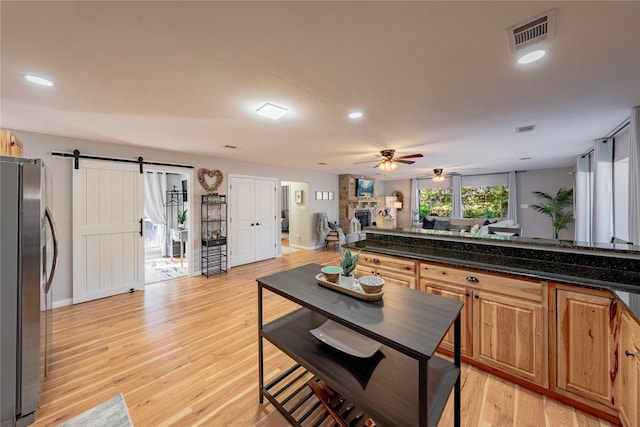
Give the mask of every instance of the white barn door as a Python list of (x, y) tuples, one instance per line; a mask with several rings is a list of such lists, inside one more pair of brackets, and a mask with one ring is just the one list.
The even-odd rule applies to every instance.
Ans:
[(144, 189), (142, 175), (139, 170), (139, 165), (104, 161), (80, 160), (79, 169), (73, 171), (73, 302), (78, 303), (144, 288), (144, 246), (140, 221), (143, 217)]

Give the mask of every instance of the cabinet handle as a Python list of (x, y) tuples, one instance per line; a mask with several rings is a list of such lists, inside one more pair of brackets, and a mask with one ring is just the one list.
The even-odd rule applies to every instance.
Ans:
[(375, 270), (372, 270), (371, 273), (373, 275), (375, 275)]
[(470, 296), (470, 293), (466, 293), (465, 296), (468, 297)]
[(466, 276), (466, 280), (470, 282), (475, 283), (479, 282), (479, 281), (476, 277), (472, 276), (468, 276), (467, 278)]
[(139, 232), (140, 236), (143, 236), (143, 220), (142, 218), (139, 220), (140, 228)]
[(372, 262), (376, 264), (380, 264), (380, 260), (376, 258), (374, 258), (373, 257)]
[(635, 354), (630, 352), (627, 350), (625, 350), (625, 355), (628, 357), (635, 357)]
[(479, 299), (479, 296), (477, 295), (474, 296), (475, 299)]

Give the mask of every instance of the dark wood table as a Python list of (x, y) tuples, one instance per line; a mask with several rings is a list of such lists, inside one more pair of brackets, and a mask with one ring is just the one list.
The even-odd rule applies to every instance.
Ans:
[[(437, 425), (452, 389), (454, 390), (454, 425), (460, 426), (460, 320), (461, 302), (389, 284), (385, 285), (383, 300), (374, 302), (363, 301), (319, 286), (315, 277), (323, 266), (316, 264), (310, 264), (258, 279), (259, 353), (259, 377), (260, 403), (266, 396), (291, 423), (296, 423), (265, 387), (263, 363), (263, 338), (267, 340), (338, 392), (365, 408), (380, 425), (399, 426), (417, 426)], [(359, 358), (345, 354), (317, 340), (309, 331), (323, 324), (329, 318), (381, 343), (380, 350), (369, 358)], [(263, 293), (265, 289), (299, 304), (302, 308), (263, 325)], [(454, 325), (454, 363), (435, 356), (436, 350), (451, 325)]]

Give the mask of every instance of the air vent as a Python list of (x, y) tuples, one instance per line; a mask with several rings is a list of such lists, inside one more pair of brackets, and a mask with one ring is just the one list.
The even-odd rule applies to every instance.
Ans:
[(238, 147), (234, 145), (225, 145), (224, 148), (233, 149), (237, 149)]
[(554, 9), (540, 16), (531, 19), (507, 29), (507, 35), (511, 52), (515, 53), (520, 50), (531, 45), (553, 38), (555, 33), (555, 24), (556, 10)]
[(529, 132), (533, 131), (535, 129), (535, 125), (526, 125), (528, 126), (517, 127), (516, 129), (516, 133), (520, 133)]
[(319, 162), (316, 164), (323, 166), (329, 165), (328, 164), (323, 162)]

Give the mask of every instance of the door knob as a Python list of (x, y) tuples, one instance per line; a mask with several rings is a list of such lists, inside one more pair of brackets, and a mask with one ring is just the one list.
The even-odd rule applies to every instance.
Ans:
[(261, 224), (257, 223), (256, 222), (256, 226), (259, 226)]
[(251, 222), (251, 226), (254, 226), (256, 224), (252, 223)]

